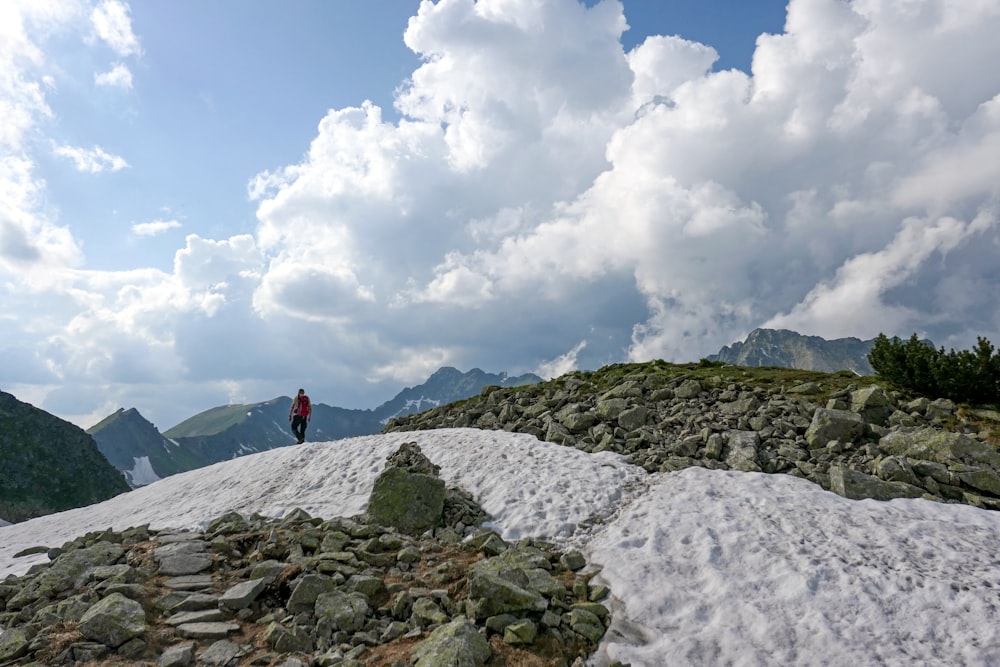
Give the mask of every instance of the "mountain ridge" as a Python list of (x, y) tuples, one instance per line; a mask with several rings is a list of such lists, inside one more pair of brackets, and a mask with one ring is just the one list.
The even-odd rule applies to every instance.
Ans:
[[(254, 403), (218, 406), (194, 415), (161, 433), (134, 409), (120, 409), (88, 430), (109, 460), (126, 475), (132, 485), (137, 486), (180, 472), (244, 455), (296, 444), (289, 430), (287, 417), (292, 400), (288, 395)], [(376, 433), (392, 419), (466, 398), (479, 392), (486, 386), (509, 387), (543, 381), (540, 377), (531, 373), (514, 376), (503, 373), (488, 373), (476, 367), (465, 373), (446, 365), (437, 370), (423, 384), (404, 388), (396, 396), (373, 409), (346, 409), (313, 401), (313, 415), (307, 431), (309, 441), (332, 440)], [(143, 424), (134, 423), (138, 418)]]
[(876, 375), (867, 357), (876, 339), (863, 340), (853, 337), (848, 337), (828, 340), (818, 336), (803, 335), (791, 330), (757, 328), (748, 334), (745, 340), (735, 342), (728, 346), (723, 346), (717, 354), (707, 356), (708, 361), (719, 361), (736, 365), (757, 367), (771, 366), (832, 373), (842, 370), (848, 370), (859, 375)]
[(100, 451), (94, 439), (80, 428), (41, 409), (19, 400), (11, 394), (0, 391), (0, 517), (9, 522), (16, 522), (105, 500), (130, 489), (122, 474)]

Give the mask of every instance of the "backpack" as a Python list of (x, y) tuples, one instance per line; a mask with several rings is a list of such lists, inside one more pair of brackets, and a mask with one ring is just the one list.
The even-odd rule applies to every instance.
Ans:
[(307, 416), (311, 413), (310, 405), (310, 401), (307, 395), (302, 395), (297, 397), (298, 403), (296, 407), (295, 414), (302, 416)]

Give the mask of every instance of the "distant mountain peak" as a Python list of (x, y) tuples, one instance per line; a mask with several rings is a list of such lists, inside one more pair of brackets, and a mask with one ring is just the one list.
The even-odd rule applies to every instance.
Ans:
[(707, 359), (745, 366), (770, 366), (829, 372), (848, 370), (861, 375), (873, 375), (874, 371), (867, 358), (875, 339), (866, 340), (850, 337), (828, 340), (818, 336), (800, 334), (792, 330), (757, 328), (750, 332), (744, 341), (725, 346), (715, 355), (710, 355)]

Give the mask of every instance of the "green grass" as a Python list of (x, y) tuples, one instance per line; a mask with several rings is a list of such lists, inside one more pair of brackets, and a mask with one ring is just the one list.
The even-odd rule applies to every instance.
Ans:
[(244, 405), (230, 405), (214, 408), (195, 416), (168, 430), (163, 435), (169, 438), (175, 438), (196, 437), (214, 435), (242, 422), (247, 418), (247, 411), (252, 406)]

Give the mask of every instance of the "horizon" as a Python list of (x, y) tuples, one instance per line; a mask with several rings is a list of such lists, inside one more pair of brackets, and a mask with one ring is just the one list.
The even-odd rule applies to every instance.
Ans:
[(393, 0), (389, 2), (128, 2), (124, 0), (14, 0), (0, 4), (0, 108), (8, 110), (0, 140), (0, 385), (23, 401), (85, 428), (127, 404), (155, 423), (178, 423), (204, 405), (249, 404), (249, 397), (308, 388), (325, 403), (359, 410), (445, 365), (548, 377), (624, 362), (697, 360), (766, 327), (828, 338), (919, 335), (947, 348), (970, 349), (978, 335), (1000, 342), (996, 257), (1000, 249), (1000, 71), (979, 65), (1000, 59), (1000, 3), (941, 3), (936, 0), (539, 0)]

